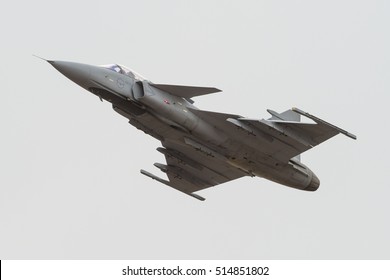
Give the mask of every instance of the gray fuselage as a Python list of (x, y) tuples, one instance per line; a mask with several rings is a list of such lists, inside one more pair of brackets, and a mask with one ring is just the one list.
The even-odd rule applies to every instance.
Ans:
[[(315, 191), (319, 186), (319, 181), (316, 175), (307, 167), (298, 160), (283, 161), (269, 153), (267, 148), (275, 139), (269, 136), (253, 138), (241, 136), (242, 130), (238, 129), (236, 133), (232, 133), (217, 125), (211, 123), (196, 114), (196, 108), (190, 99), (177, 96), (153, 86), (151, 82), (144, 79), (133, 72), (120, 66), (116, 69), (69, 62), (55, 61), (49, 61), (55, 68), (71, 80), (100, 98), (112, 103), (114, 110), (128, 118), (130, 123), (140, 129), (161, 141), (172, 138), (172, 141), (180, 141), (192, 146), (198, 152), (207, 154), (212, 157), (217, 157), (249, 176), (259, 176), (290, 187), (302, 190)], [(167, 127), (164, 133), (155, 131), (142, 121), (146, 118), (153, 118), (158, 125)]]

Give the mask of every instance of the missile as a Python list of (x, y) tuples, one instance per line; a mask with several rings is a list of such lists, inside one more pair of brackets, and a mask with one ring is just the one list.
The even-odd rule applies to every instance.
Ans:
[(198, 195), (193, 193), (189, 193), (177, 188), (177, 187), (174, 186), (168, 181), (158, 177), (158, 176), (155, 175), (142, 169), (140, 170), (141, 174), (142, 174), (150, 178), (166, 185), (172, 188), (190, 196), (204, 202), (205, 198), (202, 197)]

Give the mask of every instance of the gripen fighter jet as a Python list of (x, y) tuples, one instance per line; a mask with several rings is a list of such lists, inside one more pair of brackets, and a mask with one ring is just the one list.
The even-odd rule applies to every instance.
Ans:
[[(300, 160), (300, 154), (340, 133), (354, 139), (356, 136), (304, 111), (296, 108), (280, 113), (268, 110), (271, 117), (267, 119), (251, 119), (238, 115), (201, 110), (195, 107), (192, 98), (222, 91), (213, 87), (200, 87), (152, 83), (135, 72), (119, 64), (96, 66), (71, 62), (46, 60), (56, 69), (71, 80), (100, 98), (110, 102), (116, 112), (128, 119), (130, 124), (162, 142), (162, 146), (156, 149), (166, 157), (166, 164), (158, 163), (153, 164), (167, 175), (168, 180), (162, 179), (145, 170), (141, 170), (142, 174), (199, 200), (205, 200), (195, 192), (246, 176), (258, 176), (292, 188), (308, 191), (316, 191), (320, 184), (319, 178)], [(313, 121), (308, 123), (299, 121), (302, 115)]]

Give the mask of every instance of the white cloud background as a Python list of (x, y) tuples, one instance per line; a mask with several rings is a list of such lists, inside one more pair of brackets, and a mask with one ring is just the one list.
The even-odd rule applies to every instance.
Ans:
[[(386, 259), (390, 258), (389, 191), (389, 144), (388, 117), (390, 81), (390, 35), (388, 31), (390, 8), (388, 1), (139, 1), (37, 1), (8, 1), (0, 11), (1, 46), (0, 157), (0, 259), (258, 259)], [(96, 97), (69, 81), (48, 64), (34, 58), (33, 53), (50, 59), (65, 60), (94, 64), (120, 63), (128, 66), (154, 82), (221, 87), (223, 93), (196, 98), (196, 105), (203, 109), (241, 114), (248, 117), (268, 118), (267, 108), (281, 111), (296, 106), (358, 135), (357, 142), (340, 135), (302, 155), (302, 159), (321, 179), (320, 189), (314, 193), (301, 192), (258, 178), (245, 178), (200, 192), (208, 199), (203, 203), (149, 179), (138, 172), (142, 168), (153, 170), (152, 163), (165, 161), (156, 150), (159, 142), (133, 128), (105, 102), (101, 103)]]

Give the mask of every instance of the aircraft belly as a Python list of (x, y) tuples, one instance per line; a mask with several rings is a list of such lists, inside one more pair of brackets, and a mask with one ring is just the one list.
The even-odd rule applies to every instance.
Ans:
[[(243, 174), (260, 177), (294, 188), (302, 190), (306, 189), (310, 183), (312, 178), (310, 169), (303, 165), (298, 166), (291, 163), (286, 163), (278, 160), (274, 157), (265, 154), (266, 146), (262, 148), (257, 144), (256, 149), (249, 145), (230, 140), (224, 142), (220, 145), (210, 144), (203, 140), (181, 130), (173, 127), (160, 120), (151, 114), (147, 113), (130, 120), (130, 123), (146, 133), (163, 142), (164, 147), (173, 147), (188, 158), (196, 163), (190, 163), (183, 169), (190, 168), (194, 172), (201, 167), (194, 168), (199, 161), (205, 167), (213, 173), (213, 177), (206, 173), (209, 178), (216, 178), (216, 181), (221, 180), (221, 174), (225, 175), (231, 173), (233, 169), (238, 174)], [(179, 176), (181, 172), (169, 170), (170, 176)], [(184, 179), (191, 178), (185, 174)], [(177, 164), (180, 165), (180, 158)], [(203, 160), (206, 156), (207, 161)]]

